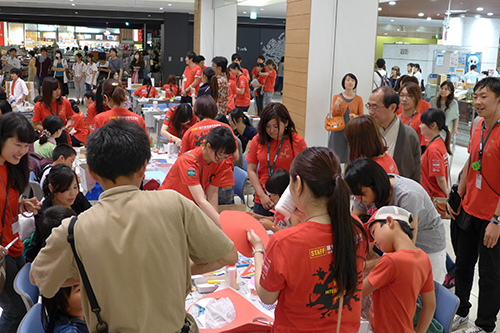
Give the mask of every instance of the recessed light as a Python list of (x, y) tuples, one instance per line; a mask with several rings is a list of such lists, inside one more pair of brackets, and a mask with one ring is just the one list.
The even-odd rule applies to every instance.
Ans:
[(159, 10), (163, 10), (162, 6), (161, 8), (160, 6)]
[(438, 16), (440, 16), (440, 13), (435, 14)]
[(427, 17), (428, 22), (429, 21), (433, 19), (431, 17)]
[(393, 18), (392, 20), (391, 18), (391, 22), (394, 22)]
[(383, 34), (386, 35), (388, 35), (388, 33)]
[(172, 4), (168, 4), (168, 6), (172, 6)]
[(394, 1), (390, 1), (389, 4), (390, 5), (392, 6), (396, 4), (396, 2)]
[(420, 17), (422, 17), (426, 14), (422, 13), (418, 13), (419, 18)]
[(128, 26), (129, 26), (129, 22), (125, 22), (125, 25)]
[(485, 9), (483, 7), (479, 7), (475, 9), (478, 11), (482, 11)]
[(477, 19), (481, 18), (481, 15), (475, 15), (474, 17)]
[(397, 30), (398, 31), (400, 31), (399, 27)]
[(243, 14), (247, 14), (246, 10), (245, 12), (244, 10)]
[(259, 9), (262, 11), (265, 9), (261, 8)]
[(150, 13), (148, 16), (149, 17), (151, 17)]
[(78, 12), (76, 12), (74, 13), (78, 15)]
[(250, 19), (257, 19), (257, 13), (255, 12), (251, 12), (250, 15)]
[(493, 16), (494, 14), (490, 12), (491, 13), (487, 13), (488, 16)]
[(465, 15), (463, 14), (460, 15), (461, 18), (465, 18)]
[(380, 7), (378, 7), (378, 11), (382, 11), (382, 8)]
[(75, 4), (70, 4), (73, 6), (75, 6)]

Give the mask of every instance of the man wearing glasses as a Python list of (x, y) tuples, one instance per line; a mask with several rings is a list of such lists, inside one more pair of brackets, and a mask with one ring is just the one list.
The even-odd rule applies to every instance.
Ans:
[(370, 96), (368, 102), (365, 106), (369, 110), (369, 114), (374, 117), (380, 128), (381, 133), (385, 140), (388, 148), (388, 152), (393, 158), (398, 168), (400, 175), (414, 180), (419, 183), (421, 178), (420, 167), (421, 150), (418, 136), (415, 130), (401, 122), (395, 113), (399, 104), (399, 97), (395, 91), (389, 87), (381, 87), (374, 90)]

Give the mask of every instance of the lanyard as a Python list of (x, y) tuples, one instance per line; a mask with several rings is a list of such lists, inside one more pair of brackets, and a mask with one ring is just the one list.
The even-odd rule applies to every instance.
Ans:
[[(416, 113), (416, 110), (415, 110), (412, 115), (407, 125), (410, 126), (411, 122), (413, 118)], [(403, 114), (401, 114), (400, 120), (402, 120)]]
[(473, 163), (472, 164), (472, 169), (475, 171), (480, 171), (482, 166), (481, 164), (483, 152), (484, 147), (485, 147), (491, 133), (494, 128), (500, 123), (500, 119), (495, 122), (495, 123), (489, 131), (483, 143), (483, 134), (485, 129), (485, 122), (483, 121), (481, 133), (479, 149), (478, 154), (478, 160)]
[(268, 173), (270, 177), (274, 171), (277, 159), (283, 143), (285, 138), (285, 135), (283, 135), (283, 137), (280, 143), (273, 162), (272, 168), (271, 169), (270, 160), (270, 154), (271, 142), (268, 142), (267, 160), (268, 168)]
[(438, 138), (441, 136), (439, 134), (437, 135), (431, 140), (427, 146), (427, 147), (431, 145), (429, 144), (433, 144), (431, 143), (433, 142)]
[(14, 96), (15, 86), (15, 85), (17, 81), (18, 80), (12, 82), (11, 92), (11, 95)]
[(56, 101), (56, 110), (57, 114), (54, 114), (53, 110), (52, 110), (51, 106), (49, 106), (50, 112), (51, 110), (52, 115), (56, 115), (59, 116), (59, 103), (60, 102)]

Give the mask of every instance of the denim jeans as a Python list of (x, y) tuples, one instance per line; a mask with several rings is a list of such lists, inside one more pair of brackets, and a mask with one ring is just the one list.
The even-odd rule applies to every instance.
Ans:
[(4, 289), (0, 295), (0, 307), (4, 310), (0, 318), (0, 332), (5, 333), (16, 333), (19, 325), (27, 311), (23, 301), (14, 289), (14, 280), (20, 269), (24, 266), (25, 262), (24, 256), (22, 254), (16, 258), (14, 258), (9, 255), (5, 256), (6, 264), (6, 272), (7, 274)]
[(254, 202), (253, 212), (256, 214), (262, 215), (265, 216), (272, 216), (275, 215), (271, 212), (265, 209), (262, 204), (261, 204)]
[(38, 87), (38, 92), (39, 96), (41, 94), (41, 90), (43, 82), (45, 79), (45, 77), (43, 77), (35, 76), (35, 80)]
[(223, 188), (219, 187), (218, 190), (218, 201), (219, 205), (227, 205), (234, 204), (234, 187), (232, 186), (230, 187)]

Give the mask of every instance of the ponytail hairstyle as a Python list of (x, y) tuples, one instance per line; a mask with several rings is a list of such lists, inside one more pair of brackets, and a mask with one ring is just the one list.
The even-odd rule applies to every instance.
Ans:
[(43, 128), (42, 135), (39, 140), (40, 145), (46, 144), (45, 143), (49, 140), (47, 139), (56, 133), (56, 132), (64, 127), (64, 121), (59, 116), (51, 115), (52, 116), (47, 116), (43, 121)]
[(217, 78), (215, 74), (215, 70), (211, 67), (208, 67), (203, 70), (203, 74), (207, 77), (209, 83), (212, 91), (212, 98), (217, 102), (219, 98), (219, 89), (218, 82)]
[(125, 90), (123, 88), (120, 83), (116, 80), (112, 79), (108, 79), (102, 84), (103, 88), (102, 87), (103, 95), (108, 97), (113, 103), (114, 105), (118, 106), (125, 102), (127, 99)]
[[(440, 86), (440, 88), (443, 88), (445, 85), (450, 92), (450, 93), (447, 97), (446, 101), (445, 102), (445, 110), (443, 111), (447, 111), (449, 108), (451, 104), (454, 99), (454, 86), (452, 82), (448, 81), (444, 81)], [(436, 99), (438, 109), (439, 108), (441, 108), (441, 98), (439, 94), (438, 95)]]
[(241, 119), (242, 119), (244, 124), (247, 126), (252, 126), (250, 123), (248, 116), (244, 114), (243, 110), (238, 108), (234, 108), (229, 114), (230, 117), (233, 122), (233, 123), (237, 124), (240, 118)]
[[(362, 277), (362, 272), (358, 272), (357, 265), (357, 251), (359, 244), (359, 233), (366, 241), (368, 237), (362, 225), (350, 214), (350, 194), (349, 187), (340, 176), (341, 171), (339, 159), (331, 149), (323, 147), (312, 147), (306, 149), (295, 157), (290, 168), (291, 183), (297, 181), (297, 175), (306, 184), (315, 199), (322, 200), (327, 200), (326, 204), (331, 221), (333, 244), (333, 269), (332, 274), (338, 288), (332, 297), (336, 297), (345, 293), (345, 297), (352, 296), (358, 288), (359, 282)], [(368, 252), (368, 244), (366, 244), (366, 252)]]
[(168, 84), (169, 84), (173, 86), (177, 86), (176, 77), (175, 75), (171, 74), (168, 76), (167, 83)]
[(174, 128), (177, 133), (181, 133), (182, 129), (182, 124), (191, 121), (193, 117), (193, 111), (191, 106), (187, 103), (181, 103), (175, 110), (174, 114), (172, 117), (171, 122), (171, 126)]
[(451, 139), (450, 130), (446, 124), (446, 117), (444, 112), (440, 109), (433, 108), (429, 108), (422, 113), (420, 119), (422, 124), (423, 123), (430, 128), (433, 123), (436, 123), (437, 127), (440, 131), (445, 131), (446, 135), (445, 142), (446, 149), (449, 155), (452, 155), (452, 152), (450, 148), (450, 143)]
[(95, 101), (97, 114), (104, 112), (104, 107), (103, 102), (104, 104), (103, 89), (103, 85), (104, 81), (105, 80), (101, 79), (97, 82), (96, 97)]

